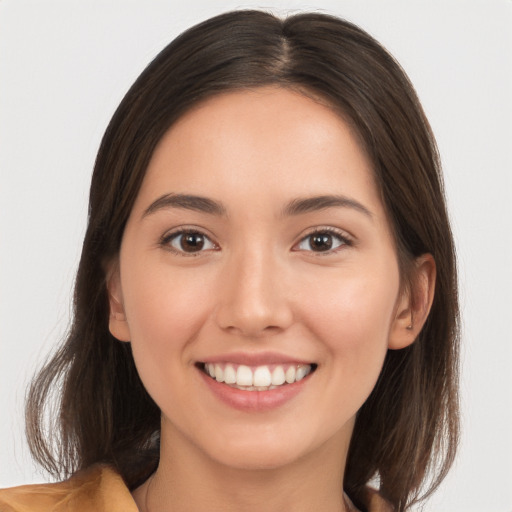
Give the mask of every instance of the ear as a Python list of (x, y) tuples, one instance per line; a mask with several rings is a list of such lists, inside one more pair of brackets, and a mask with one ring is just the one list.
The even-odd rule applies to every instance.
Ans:
[(119, 265), (117, 261), (110, 265), (107, 274), (107, 288), (109, 299), (109, 308), (110, 312), (109, 319), (109, 329), (111, 334), (120, 341), (129, 342), (131, 339), (129, 328), (124, 309), (124, 305), (121, 285)]
[(413, 264), (409, 284), (398, 299), (394, 320), (391, 328), (388, 345), (389, 349), (399, 349), (407, 347), (413, 343), (421, 331), (426, 321), (432, 305), (435, 290), (436, 272), (435, 260), (431, 254), (425, 254), (415, 259)]

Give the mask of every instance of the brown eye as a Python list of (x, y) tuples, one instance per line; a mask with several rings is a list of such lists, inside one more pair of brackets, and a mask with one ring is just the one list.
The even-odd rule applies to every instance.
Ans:
[(198, 233), (191, 233), (187, 234), (181, 235), (180, 245), (182, 250), (186, 252), (191, 252), (200, 251), (204, 247), (205, 241), (205, 237)]
[(340, 247), (346, 245), (351, 245), (350, 241), (342, 235), (336, 232), (331, 232), (329, 229), (312, 233), (303, 238), (297, 246), (297, 249), (302, 251), (323, 252), (327, 252), (334, 251)]
[(193, 231), (188, 232), (180, 232), (170, 235), (164, 242), (171, 247), (175, 251), (181, 253), (195, 253), (216, 248), (215, 244), (205, 235), (199, 232)]
[(333, 245), (333, 239), (332, 235), (328, 234), (315, 234), (310, 237), (310, 246), (312, 250), (317, 251), (326, 251), (331, 249)]

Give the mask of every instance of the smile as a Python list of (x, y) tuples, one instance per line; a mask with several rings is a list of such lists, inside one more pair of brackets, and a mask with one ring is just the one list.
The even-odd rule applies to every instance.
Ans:
[(251, 366), (229, 363), (201, 363), (199, 366), (204, 373), (219, 383), (223, 383), (233, 388), (245, 391), (267, 391), (277, 389), (300, 381), (316, 369), (316, 364), (279, 364)]

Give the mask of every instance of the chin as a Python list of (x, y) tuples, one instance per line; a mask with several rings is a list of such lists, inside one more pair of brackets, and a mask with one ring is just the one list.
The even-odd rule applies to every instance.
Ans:
[(220, 464), (238, 470), (252, 471), (267, 470), (275, 470), (292, 464), (301, 458), (302, 454), (302, 450), (294, 450), (289, 447), (278, 446), (273, 449), (273, 447), (256, 445), (242, 450), (230, 449), (214, 457)]
[(315, 457), (315, 453), (324, 453), (324, 450), (338, 450), (340, 432), (334, 435), (324, 431), (315, 432), (315, 436), (306, 430), (295, 429), (291, 433), (289, 428), (284, 433), (282, 429), (268, 427), (268, 432), (258, 434), (250, 429), (246, 431), (244, 436), (226, 435), (221, 443), (219, 439), (211, 439), (208, 447), (204, 446), (212, 459), (225, 466), (241, 470), (273, 470), (292, 465), (309, 457)]

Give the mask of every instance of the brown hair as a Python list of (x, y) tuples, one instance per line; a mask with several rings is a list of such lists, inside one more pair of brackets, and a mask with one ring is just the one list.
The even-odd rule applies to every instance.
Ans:
[[(126, 94), (107, 128), (98, 153), (90, 191), (89, 220), (75, 286), (73, 322), (67, 340), (32, 383), (27, 404), (27, 432), (33, 456), (54, 475), (61, 477), (100, 461), (115, 465), (132, 489), (144, 481), (158, 465), (160, 411), (145, 390), (137, 374), (129, 344), (116, 341), (109, 332), (105, 264), (118, 253), (125, 225), (155, 146), (172, 123), (199, 101), (219, 92), (274, 84), (322, 97), (353, 125), (373, 164), (376, 179), (394, 231), (403, 275), (413, 258), (431, 252), (437, 264), (436, 290), (431, 313), (417, 340), (408, 348), (388, 352), (377, 386), (358, 413), (348, 458), (344, 486), (356, 505), (363, 506), (365, 486), (372, 477), (379, 476), (381, 493), (400, 511), (432, 492), (444, 477), (453, 460), (458, 438), (458, 311), (455, 254), (445, 204), (439, 160), (434, 137), (411, 84), (397, 62), (371, 36), (349, 22), (323, 14), (298, 14), (282, 20), (266, 12), (241, 10), (214, 17), (186, 31), (165, 48), (144, 71)], [(57, 415), (48, 410), (54, 390), (60, 385)], [(55, 438), (48, 438), (44, 419), (51, 421), (49, 432), (56, 432)]]

